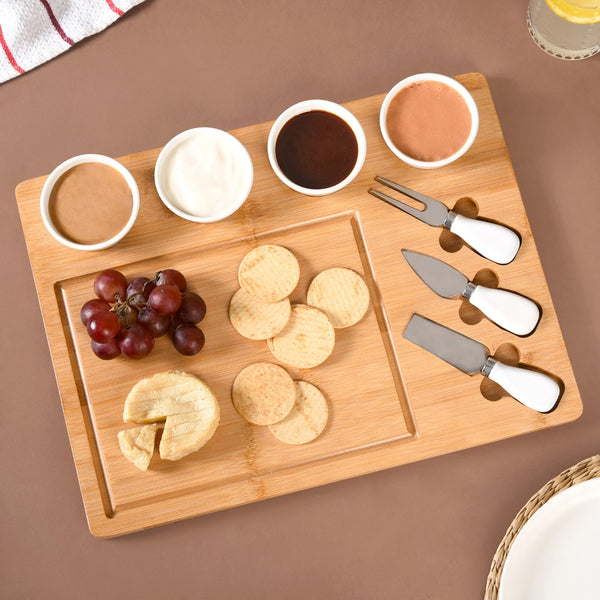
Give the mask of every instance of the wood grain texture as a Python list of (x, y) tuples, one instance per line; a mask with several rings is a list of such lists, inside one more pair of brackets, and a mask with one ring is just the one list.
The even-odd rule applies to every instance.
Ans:
[[(39, 213), (39, 195), (46, 176), (28, 180), (17, 187), (16, 194), (90, 529), (95, 536), (111, 537), (383, 469), (568, 422), (582, 414), (582, 404), (488, 86), (482, 74), (467, 74), (456, 78), (472, 92), (480, 112), (480, 130), (472, 149), (454, 164), (435, 171), (421, 171), (402, 165), (385, 145), (378, 130), (378, 113), (384, 94), (347, 103), (365, 129), (368, 145), (367, 159), (359, 176), (344, 190), (323, 198), (305, 197), (288, 189), (274, 176), (265, 153), (270, 122), (232, 131), (249, 151), (255, 167), (254, 187), (244, 207), (219, 224), (195, 224), (178, 218), (162, 205), (153, 186), (153, 170), (160, 148), (118, 159), (132, 172), (141, 191), (141, 212), (130, 234), (118, 245), (102, 252), (81, 252), (61, 246), (45, 229)], [(237, 266), (247, 250), (261, 243), (280, 244), (292, 250), (299, 260), (302, 276), (291, 300), (303, 303), (309, 281), (321, 270), (337, 266), (352, 268), (365, 277), (371, 294), (371, 305), (364, 319), (349, 329), (336, 331), (336, 349), (325, 363), (306, 372), (288, 368), (293, 377), (318, 385), (329, 401), (330, 419), (321, 437), (305, 446), (291, 447), (276, 440), (267, 429), (243, 422), (231, 404), (231, 385), (238, 372), (253, 361), (277, 362), (264, 343), (241, 338), (227, 320), (228, 301), (237, 289)], [(150, 356), (140, 361), (121, 358), (106, 363), (93, 355), (78, 313), (82, 303), (93, 296), (94, 274), (105, 268), (118, 268), (131, 278), (169, 267), (180, 269), (188, 279), (190, 288), (205, 297), (209, 313), (201, 325), (207, 339), (206, 348), (194, 358), (178, 355), (167, 338), (160, 338)], [(221, 423), (213, 439), (198, 452), (172, 464), (154, 457), (147, 473), (140, 473), (121, 456), (117, 439), (126, 394), (138, 380), (161, 370), (175, 368), (193, 373), (207, 382), (221, 403)], [(521, 363), (542, 368), (559, 378), (565, 390), (557, 410), (545, 415), (531, 411), (507, 396), (491, 402), (482, 393), (482, 376), (469, 377), (402, 338), (402, 331), (415, 311), (484, 342), (491, 352), (509, 347)], [(520, 339), (484, 319), (469, 325), (460, 315), (461, 301), (440, 299), (419, 281), (399, 252), (403, 247), (427, 253), (449, 262), (470, 278), (488, 269), (501, 286), (535, 298), (544, 312), (539, 326), (532, 336)], [(501, 266), (490, 263), (456, 241), (368, 195), (375, 175), (382, 175), (443, 201), (449, 207), (468, 205), (482, 217), (505, 223), (521, 233), (523, 244), (513, 264)]]

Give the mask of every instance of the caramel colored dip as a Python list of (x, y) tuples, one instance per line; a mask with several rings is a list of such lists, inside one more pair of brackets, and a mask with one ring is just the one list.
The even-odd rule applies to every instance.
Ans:
[(63, 236), (75, 243), (90, 245), (103, 242), (112, 238), (124, 228), (132, 214), (133, 202), (131, 190), (122, 175), (111, 166), (95, 162), (78, 164), (65, 172), (57, 181), (53, 188), (49, 201), (49, 215), (54, 225)]
[(435, 81), (420, 81), (403, 88), (394, 96), (389, 105), (386, 117), (386, 124), (389, 136), (395, 146), (403, 153), (414, 159), (428, 162), (442, 160), (456, 153), (467, 141), (471, 128), (471, 115), (467, 104), (458, 92), (446, 84)]

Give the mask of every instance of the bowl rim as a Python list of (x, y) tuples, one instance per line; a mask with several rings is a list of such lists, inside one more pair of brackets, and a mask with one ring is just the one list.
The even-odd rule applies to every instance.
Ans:
[[(395, 155), (408, 165), (423, 169), (432, 169), (448, 165), (462, 156), (469, 150), (476, 138), (479, 127), (479, 112), (473, 96), (465, 87), (454, 78), (438, 73), (419, 73), (407, 77), (395, 84), (386, 95), (380, 108), (379, 121), (380, 130), (386, 144)], [(409, 156), (399, 150), (394, 144), (388, 134), (386, 120), (388, 108), (391, 101), (398, 93), (402, 89), (413, 83), (422, 81), (434, 81), (445, 83), (459, 93), (465, 102), (471, 115), (471, 128), (466, 141), (457, 152), (443, 159), (436, 161), (422, 161)]]
[[(218, 128), (201, 126), (187, 129), (179, 133), (169, 140), (161, 150), (155, 164), (154, 173), (154, 183), (159, 196), (162, 202), (171, 212), (189, 221), (200, 223), (211, 223), (223, 220), (238, 210), (244, 203), (248, 197), (252, 188), (254, 179), (254, 169), (251, 157), (243, 143), (229, 132)], [(246, 178), (243, 190), (236, 202), (223, 211), (210, 216), (199, 216), (188, 213), (173, 204), (161, 183), (161, 177), (165, 161), (173, 150), (181, 143), (200, 133), (213, 135), (227, 141), (239, 156), (243, 165)]]
[[(129, 233), (137, 218), (140, 206), (140, 195), (136, 181), (128, 169), (116, 159), (105, 155), (93, 153), (87, 153), (74, 156), (60, 163), (48, 176), (43, 186), (40, 196), (40, 210), (43, 222), (47, 230), (57, 241), (70, 248), (79, 250), (94, 251), (106, 249), (118, 243)], [(75, 166), (86, 163), (99, 163), (113, 167), (123, 176), (132, 194), (132, 208), (130, 216), (124, 227), (116, 234), (107, 240), (93, 244), (83, 244), (74, 242), (60, 233), (50, 217), (49, 206), (50, 197), (56, 183), (63, 174)]]
[[(272, 169), (280, 180), (290, 188), (305, 195), (314, 196), (323, 196), (341, 190), (354, 180), (364, 165), (367, 151), (367, 142), (363, 127), (355, 115), (347, 108), (332, 101), (320, 99), (309, 99), (298, 102), (284, 110), (273, 123), (270, 130), (267, 143), (267, 153)], [(282, 171), (277, 160), (275, 150), (277, 138), (284, 125), (291, 119), (297, 115), (313, 111), (314, 110), (321, 110), (335, 115), (341, 118), (350, 126), (357, 141), (358, 150), (357, 157), (354, 167), (347, 177), (337, 184), (326, 188), (307, 188), (299, 185), (290, 180)]]

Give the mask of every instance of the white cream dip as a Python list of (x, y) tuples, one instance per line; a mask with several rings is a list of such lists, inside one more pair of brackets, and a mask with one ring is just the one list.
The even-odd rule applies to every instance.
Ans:
[(253, 171), (251, 159), (243, 146), (236, 138), (221, 130), (210, 128), (197, 128), (180, 133), (166, 145), (157, 161), (155, 178), (159, 194), (168, 207), (185, 218), (207, 222), (219, 220), (231, 214), (241, 206), (249, 193), (253, 179)]

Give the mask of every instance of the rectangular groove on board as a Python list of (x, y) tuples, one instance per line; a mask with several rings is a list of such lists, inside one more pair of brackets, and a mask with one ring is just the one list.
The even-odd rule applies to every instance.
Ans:
[(354, 212), (351, 219), (351, 223), (366, 277), (372, 302), (386, 351), (398, 397), (409, 433), (414, 437), (418, 437), (418, 432), (414, 416), (407, 394), (401, 372), (400, 366), (393, 342), (385, 309), (379, 288), (376, 281), (376, 277), (366, 243), (358, 212)]
[[(104, 466), (102, 462), (92, 417), (90, 411), (88, 400), (73, 337), (64, 294), (64, 290), (59, 281), (55, 286), (55, 293), (61, 319), (61, 324), (66, 341), (71, 369), (76, 387), (83, 422), (93, 462), (94, 469), (103, 507), (106, 517), (110, 518), (114, 517), (114, 509), (107, 482)], [(61, 398), (62, 404), (66, 404), (67, 400)]]

